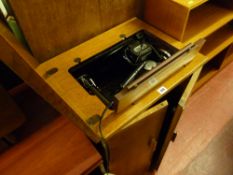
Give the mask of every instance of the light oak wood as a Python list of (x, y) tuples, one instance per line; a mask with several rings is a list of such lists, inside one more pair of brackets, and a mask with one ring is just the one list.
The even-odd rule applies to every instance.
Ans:
[[(24, 60), (36, 60), (32, 56), (17, 44), (12, 38), (10, 41), (8, 36), (1, 32), (1, 57), (3, 61), (42, 96), (60, 112), (74, 121), (93, 141), (98, 142), (99, 138), (98, 127), (90, 125), (86, 122), (89, 118), (97, 114), (101, 114), (104, 107), (103, 103), (95, 96), (90, 96), (68, 72), (69, 68), (77, 64), (74, 60), (76, 57), (80, 57), (82, 62), (83, 61), (109, 47), (120, 41), (119, 35), (123, 33), (129, 36), (142, 29), (144, 29), (166, 41), (178, 49), (183, 47), (182, 43), (173, 39), (165, 34), (135, 18), (134, 18), (102, 34), (97, 36), (92, 39), (77, 46), (53, 58), (38, 66), (33, 64), (30, 67)], [(147, 109), (163, 96), (155, 90), (161, 86), (164, 86), (170, 91), (183, 80), (194, 72), (199, 67), (203, 64), (204, 57), (202, 55), (198, 55), (192, 62), (162, 83), (156, 87), (149, 93), (145, 95), (142, 99), (119, 114), (109, 111), (103, 121), (103, 128), (104, 136), (107, 138), (115, 134), (121, 128), (131, 121), (135, 117)], [(50, 76), (46, 72), (52, 68), (56, 68), (59, 70), (56, 73)], [(9, 54), (11, 57), (12, 62), (8, 60)], [(18, 64), (13, 64), (18, 61)]]
[(212, 0), (215, 2), (220, 5), (225, 7), (229, 9), (232, 9), (233, 11), (233, 5), (231, 0)]
[(204, 73), (204, 74), (198, 81), (195, 86), (193, 90), (193, 92), (195, 92), (201, 87), (208, 81), (215, 76), (218, 72), (218, 70), (216, 70), (216, 69), (212, 67), (212, 69), (210, 69)]
[[(100, 0), (99, 3), (100, 12), (101, 20), (101, 27), (102, 32), (115, 26), (131, 18), (136, 17), (141, 17), (144, 9), (143, 8), (143, 4), (144, 4), (143, 0), (126, 0), (128, 1), (120, 0)], [(93, 1), (91, 0), (90, 0), (88, 1)]]
[[(193, 1), (195, 4), (195, 6), (191, 7), (184, 5), (184, 1), (180, 0), (175, 1), (169, 0), (164, 0), (166, 1), (161, 0), (157, 1), (147, 0), (145, 8), (145, 20), (149, 23), (174, 37), (175, 38), (185, 43), (194, 42), (201, 38), (205, 38), (206, 37), (233, 19), (233, 11), (225, 7), (221, 7), (217, 5), (210, 2), (206, 3), (203, 1)], [(186, 1), (187, 4), (190, 1)]]
[(34, 56), (39, 62), (43, 62), (97, 35), (116, 25), (121, 23), (135, 16), (141, 16), (142, 8), (142, 0), (129, 0), (125, 1), (113, 0), (62, 0), (58, 1), (54, 0), (46, 1), (48, 0), (20, 0), (22, 1), (14, 0), (8, 0), (12, 8), (16, 18), (26, 38)]
[[(205, 59), (202, 55), (198, 55), (192, 62), (172, 76), (168, 78), (168, 79), (157, 86), (153, 90), (146, 94), (145, 95), (145, 96), (125, 110), (117, 115), (113, 113), (111, 114), (103, 121), (104, 127), (103, 129), (104, 135), (107, 138), (112, 135), (118, 130), (126, 124), (136, 116), (142, 112), (142, 111), (147, 109), (157, 101), (160, 99), (174, 88), (190, 75), (198, 68), (203, 64), (199, 64)], [(166, 88), (167, 88), (167, 92), (161, 95), (157, 90), (162, 86)]]
[(194, 92), (203, 85), (209, 80), (216, 74), (217, 74), (220, 69), (221, 69), (221, 65), (222, 65), (225, 59), (228, 48), (225, 49), (219, 53), (213, 58), (208, 61), (203, 67), (199, 80), (196, 84), (194, 88)]
[[(120, 41), (119, 34), (131, 35), (142, 29), (144, 29), (166, 41), (170, 44), (179, 49), (189, 42), (193, 42), (202, 37), (208, 36), (233, 19), (232, 11), (201, 1), (190, 7), (185, 6), (181, 0), (177, 2), (169, 0), (156, 0), (158, 1), (147, 0), (145, 16), (147, 21), (154, 25), (149, 19), (154, 20), (159, 23), (158, 28), (163, 30), (175, 37), (184, 42), (178, 41), (154, 28), (135, 18), (128, 21), (81, 44), (69, 50), (62, 52), (63, 47), (57, 44), (61, 41), (66, 42), (66, 35), (72, 36), (73, 34), (77, 34), (77, 27), (68, 30), (66, 27), (71, 25), (76, 18), (70, 18), (64, 27), (63, 23), (59, 23), (59, 19), (67, 17), (62, 6), (54, 9), (58, 4), (54, 1), (47, 8), (51, 10), (54, 21), (51, 25), (58, 21), (55, 26), (49, 28), (49, 34), (45, 32), (44, 39), (48, 39), (52, 36), (52, 42), (48, 41), (48, 48), (45, 41), (40, 42), (45, 45), (46, 57), (40, 54), (45, 53), (37, 51), (38, 57), (33, 49), (35, 58), (18, 45), (6, 31), (1, 29), (5, 27), (0, 26), (1, 35), (0, 40), (1, 45), (0, 52), (0, 58), (41, 95), (63, 114), (71, 119), (95, 142), (99, 142), (99, 135), (98, 124), (92, 125), (87, 122), (89, 118), (97, 114), (101, 114), (104, 107), (102, 103), (97, 97), (89, 95), (68, 72), (69, 68), (76, 64), (75, 58), (80, 57), (82, 62), (83, 61), (111, 46)], [(120, 113), (109, 111), (103, 120), (103, 134), (111, 146), (118, 146), (111, 149), (117, 163), (120, 155), (114, 150), (118, 148), (124, 152), (126, 148), (121, 145), (128, 140), (121, 140), (121, 132), (138, 147), (131, 150), (132, 147), (127, 147), (128, 154), (135, 153), (139, 147), (141, 155), (144, 152), (147, 156), (143, 156), (141, 160), (148, 160), (150, 149), (146, 149), (145, 140), (141, 144), (140, 140), (148, 138), (148, 133), (150, 133), (152, 128), (152, 122), (148, 122), (151, 118), (143, 113), (156, 103), (169, 92), (193, 74), (196, 70), (201, 68), (209, 59), (199, 53), (193, 61), (158, 85), (153, 88), (139, 100)], [(83, 41), (105, 30), (113, 25), (125, 17), (135, 13), (124, 13), (124, 7), (133, 11), (129, 4), (136, 1), (128, 1), (122, 4), (122, 8), (116, 8), (116, 13), (109, 14), (109, 9), (119, 4), (123, 3), (123, 1), (115, 1), (110, 4), (110, 1), (96, 1), (91, 2), (99, 7), (99, 11), (92, 6), (92, 10), (89, 16), (85, 16), (89, 11), (90, 2), (86, 1), (74, 2), (75, 10), (79, 9), (79, 3), (83, 3), (84, 16), (77, 16), (78, 26), (80, 26), (80, 18), (84, 20), (86, 31), (81, 30), (79, 38), (73, 37), (77, 43), (71, 43), (65, 50), (72, 47), (78, 43), (80, 38)], [(186, 101), (186, 98), (181, 98), (182, 102), (178, 107), (167, 134), (165, 138), (165, 143), (169, 142), (175, 126), (179, 119)], [(32, 13), (39, 13), (32, 8), (27, 11), (20, 11), (26, 19), (24, 21), (30, 21), (29, 17), (35, 17), (25, 14), (29, 11)], [(137, 127), (146, 132), (139, 132), (143, 137), (137, 140), (130, 136), (136, 133)], [(13, 1), (18, 8), (22, 5), (36, 4), (36, 1), (24, 3)], [(37, 23), (41, 22), (42, 28), (49, 23), (39, 20), (42, 16), (35, 15)], [(56, 52), (61, 54), (56, 56), (41, 64), (39, 63), (50, 58), (49, 54)], [(65, 32), (71, 30), (72, 35), (66, 33), (60, 36), (61, 32), (58, 28), (62, 26)], [(122, 164), (111, 162), (112, 169), (116, 165), (117, 169), (121, 169)], [(160, 94), (157, 90), (161, 87), (165, 87), (167, 90), (164, 94)], [(30, 29), (29, 33), (33, 36), (33, 26), (29, 26), (27, 30)], [(33, 40), (35, 48), (40, 40), (38, 38)], [(52, 68), (58, 70), (53, 74), (47, 74)], [(210, 13), (205, 20), (200, 20), (203, 15)], [(185, 96), (189, 96), (192, 88), (188, 88)], [(77, 13), (71, 10), (74, 7), (69, 7), (72, 16)], [(225, 47), (227, 42), (222, 42), (221, 47)], [(22, 22), (18, 17), (19, 24), (23, 27)], [(44, 1), (40, 1), (42, 6), (47, 3)], [(162, 152), (166, 150), (167, 145), (164, 145)], [(98, 2), (103, 2), (102, 6), (98, 6)], [(143, 128), (142, 121), (147, 121)], [(122, 18), (114, 19), (120, 14)], [(108, 14), (111, 21), (105, 18)], [(39, 32), (43, 32), (40, 28), (36, 28)], [(211, 50), (209, 53), (219, 52)], [(149, 127), (144, 128), (147, 123)], [(87, 20), (93, 17), (92, 21)], [(26, 35), (26, 29), (23, 29)], [(57, 9), (59, 13), (55, 13)], [(37, 37), (41, 37), (40, 33)]]
[(142, 175), (149, 174), (149, 168), (151, 160), (153, 153), (156, 148), (156, 143), (162, 126), (163, 120), (165, 116), (168, 103), (164, 102), (157, 105), (146, 111), (140, 115), (136, 118), (124, 128), (117, 133), (117, 134), (112, 137), (108, 139), (108, 143), (110, 152), (110, 172), (115, 174), (130, 175), (134, 174), (135, 175)]
[(206, 3), (190, 12), (190, 14), (187, 26), (185, 30), (184, 38), (182, 40), (185, 42), (191, 42), (196, 40), (199, 38), (204, 38), (208, 36), (229, 22), (233, 19), (233, 11), (210, 3)]
[[(233, 61), (233, 56), (232, 41), (232, 35), (230, 35), (227, 39), (213, 50), (212, 52), (213, 54), (215, 50), (220, 50), (222, 49), (218, 49), (222, 47), (226, 50), (224, 50), (219, 53), (217, 52), (216, 54), (218, 55), (213, 55), (216, 57), (209, 57), (213, 59), (211, 60), (205, 65), (200, 77), (200, 78), (196, 84), (193, 91), (195, 92), (197, 90), (202, 86), (208, 81), (216, 75), (222, 69)], [(215, 37), (218, 39), (218, 36)], [(228, 36), (227, 33), (226, 36)], [(220, 34), (219, 36), (221, 36)], [(211, 62), (212, 60), (212, 64)]]
[(172, 116), (170, 123), (166, 123), (170, 126), (165, 126), (163, 127), (168, 127), (168, 131), (167, 132), (164, 136), (163, 140), (160, 146), (160, 152), (156, 152), (157, 154), (158, 155), (153, 155), (157, 157), (157, 161), (154, 162), (153, 160), (152, 164), (152, 168), (154, 166), (158, 168), (158, 167), (161, 162), (164, 155), (169, 144), (172, 139), (174, 132), (175, 134), (175, 129), (183, 111), (184, 111), (187, 101), (192, 93), (194, 87), (197, 81), (202, 69), (202, 67), (199, 67), (193, 74), (189, 80), (188, 83), (183, 91), (183, 92), (176, 108), (174, 114), (174, 116)]

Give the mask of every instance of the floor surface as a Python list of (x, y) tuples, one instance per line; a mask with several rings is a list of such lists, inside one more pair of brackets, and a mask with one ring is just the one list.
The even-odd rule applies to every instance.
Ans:
[(180, 175), (232, 175), (233, 173), (233, 124), (233, 120), (232, 118), (231, 122), (227, 123), (219, 133), (213, 139), (203, 151), (199, 154), (190, 162), (186, 168), (178, 173)]
[[(181, 118), (176, 129), (178, 135), (175, 141), (170, 144), (161, 164), (159, 170), (154, 174), (158, 175), (232, 175), (233, 173), (233, 131), (233, 124), (231, 124), (233, 119), (233, 63), (231, 63), (200, 89), (191, 97)], [(213, 170), (219, 170), (213, 173)], [(224, 162), (219, 163), (220, 160)], [(228, 154), (226, 159), (226, 154)]]

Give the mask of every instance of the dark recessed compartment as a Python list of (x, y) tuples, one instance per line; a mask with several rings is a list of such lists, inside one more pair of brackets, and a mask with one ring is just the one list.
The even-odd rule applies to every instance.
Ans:
[(172, 55), (178, 50), (167, 43), (154, 36), (146, 31), (142, 30), (118, 43), (102, 52), (73, 67), (68, 70), (76, 80), (87, 90), (90, 95), (97, 95), (102, 101), (107, 106), (112, 109), (117, 106), (117, 102), (114, 95), (121, 91), (127, 84), (136, 79), (150, 70), (150, 69), (164, 61)]

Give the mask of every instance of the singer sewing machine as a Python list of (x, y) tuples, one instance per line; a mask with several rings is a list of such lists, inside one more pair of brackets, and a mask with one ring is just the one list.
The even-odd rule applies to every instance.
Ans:
[(123, 36), (121, 41), (81, 63), (69, 69), (69, 71), (81, 86), (91, 95), (95, 95), (109, 108), (118, 112), (121, 111), (137, 100), (176, 71), (190, 62), (196, 55), (205, 42), (202, 39), (195, 43), (191, 43), (179, 50), (145, 30), (142, 30), (128, 37)]

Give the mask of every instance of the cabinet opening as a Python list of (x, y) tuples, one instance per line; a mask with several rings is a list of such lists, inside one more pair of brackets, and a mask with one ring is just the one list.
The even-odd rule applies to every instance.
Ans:
[(209, 58), (207, 59), (211, 59), (214, 57), (227, 47), (233, 42), (233, 25), (229, 23), (230, 24), (226, 25), (215, 32), (206, 38), (207, 41), (203, 47), (200, 52), (206, 56)]
[(203, 4), (209, 0), (197, 0), (193, 1), (181, 0), (172, 0), (175, 2), (187, 8), (192, 9), (193, 9)]
[(221, 68), (225, 67), (227, 65), (231, 62), (233, 61), (233, 44), (232, 44), (228, 47), (229, 49), (227, 51), (226, 55), (221, 66)]
[(195, 91), (203, 85), (215, 75), (216, 75), (216, 74), (219, 70), (220, 69), (223, 62), (228, 49), (227, 47), (226, 49), (225, 49), (215, 56), (215, 57), (205, 64), (199, 77), (198, 83), (197, 81), (195, 88), (194, 87), (194, 91)]
[(190, 13), (189, 19), (186, 28), (183, 39), (183, 41), (191, 41), (196, 40), (196, 36), (205, 38), (206, 37), (217, 30), (219, 27), (224, 25), (228, 23), (233, 18), (233, 14), (232, 10), (226, 8), (216, 4), (217, 3), (208, 2), (192, 10)]

